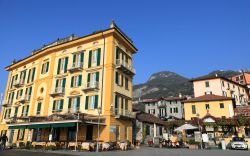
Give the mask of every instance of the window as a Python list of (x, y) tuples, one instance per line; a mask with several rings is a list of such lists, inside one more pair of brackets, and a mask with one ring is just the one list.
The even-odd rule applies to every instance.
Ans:
[(205, 84), (206, 88), (207, 87), (211, 86), (209, 85), (209, 81), (206, 81)]
[(77, 75), (79, 76), (72, 76), (71, 79), (71, 87), (80, 87), (82, 82), (82, 75)]
[(91, 49), (89, 52), (89, 60), (88, 65), (89, 69), (91, 67), (99, 66), (100, 65), (101, 57), (101, 48), (99, 48), (97, 49), (92, 51)]
[(223, 94), (226, 98), (227, 97), (227, 93), (224, 91), (223, 90)]
[(24, 106), (22, 107), (22, 111), (21, 116), (23, 117), (24, 116), (28, 116), (29, 109), (29, 105)]
[(94, 72), (96, 73), (88, 73), (87, 80), (87, 87), (97, 87), (98, 89), (99, 85), (99, 74), (100, 76), (99, 72)]
[(76, 97), (74, 97), (67, 99), (69, 100), (68, 105), (68, 112), (74, 113), (79, 111), (80, 107), (80, 96)]
[(24, 84), (25, 82), (26, 74), (26, 70), (22, 71), (21, 70), (20, 77), (20, 82), (19, 80), (20, 84)]
[(37, 113), (35, 114), (40, 115), (41, 113), (41, 102), (38, 102), (37, 107)]
[(4, 119), (9, 119), (11, 114), (11, 109), (6, 109), (5, 112)]
[(120, 85), (120, 80), (119, 79), (120, 75), (116, 70), (115, 77), (115, 81), (117, 85)]
[(128, 139), (128, 135), (129, 127), (125, 126), (124, 129), (125, 134), (124, 137), (127, 141)]
[(225, 85), (223, 80), (222, 83), (223, 88)]
[(151, 110), (152, 114), (155, 114), (155, 109), (153, 109)]
[(86, 96), (85, 107), (86, 111), (88, 109), (97, 109), (98, 107), (98, 95), (94, 95), (96, 96)]
[(22, 141), (24, 139), (25, 129), (19, 129), (18, 132), (17, 136), (17, 140)]
[(72, 67), (74, 68), (79, 67), (83, 67), (84, 55), (84, 51), (82, 52), (73, 54), (73, 62)]
[(228, 87), (228, 89), (230, 89), (230, 85), (231, 84), (227, 83)]
[(66, 78), (62, 78), (64, 79), (57, 79), (56, 82), (55, 91), (58, 92), (64, 92), (65, 87), (66, 83)]
[(18, 89), (16, 96), (16, 98), (17, 100), (21, 98), (23, 94), (23, 89), (19, 90)]
[(196, 114), (196, 106), (194, 105), (192, 105), (192, 114)]
[(128, 78), (125, 77), (125, 89), (129, 90), (128, 82)]
[(172, 113), (172, 108), (170, 108), (170, 113)]
[(220, 103), (220, 108), (223, 109), (224, 107), (224, 103)]
[(18, 108), (20, 107), (15, 107), (15, 109), (14, 116), (12, 117), (17, 117), (18, 113)]
[(25, 98), (24, 96), (25, 100), (26, 100), (30, 101), (32, 92), (32, 87), (29, 87), (25, 89)]
[(63, 99), (59, 100), (54, 100), (53, 103), (52, 113), (58, 112), (62, 112), (63, 111), (63, 107), (64, 101)]
[(210, 109), (210, 105), (209, 104), (205, 104), (205, 108), (206, 110)]
[(41, 74), (46, 74), (48, 72), (49, 68), (49, 62), (48, 61), (44, 63), (43, 62), (42, 67)]
[(174, 109), (174, 113), (178, 113), (178, 107), (177, 107), (175, 108)]
[(36, 68), (35, 67), (31, 69), (29, 69), (28, 73), (27, 84), (33, 82), (34, 81)]
[(68, 57), (64, 57), (66, 58), (61, 58), (58, 60), (58, 64), (57, 73), (58, 74), (66, 73), (67, 71), (68, 61)]

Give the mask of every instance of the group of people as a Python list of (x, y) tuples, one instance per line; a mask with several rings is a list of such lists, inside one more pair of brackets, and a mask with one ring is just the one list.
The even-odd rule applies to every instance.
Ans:
[(6, 134), (3, 134), (0, 138), (1, 145), (0, 146), (0, 150), (5, 150), (6, 146), (6, 142), (8, 141), (8, 136), (7, 138)]

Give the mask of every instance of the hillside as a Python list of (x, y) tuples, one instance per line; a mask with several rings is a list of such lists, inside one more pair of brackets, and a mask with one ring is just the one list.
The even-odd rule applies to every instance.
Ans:
[[(134, 84), (133, 91), (133, 99), (136, 100), (140, 97), (142, 98), (140, 99), (149, 98), (156, 98), (161, 97), (178, 96), (180, 92), (183, 95), (193, 96), (193, 87), (191, 82), (189, 82), (190, 79), (173, 72), (167, 71), (163, 71), (161, 72), (155, 73), (151, 75), (147, 82), (141, 84), (135, 85)], [(211, 72), (204, 76), (219, 74), (220, 76), (229, 77), (239, 74), (239, 72), (231, 70), (221, 71), (222, 70), (217, 70)]]

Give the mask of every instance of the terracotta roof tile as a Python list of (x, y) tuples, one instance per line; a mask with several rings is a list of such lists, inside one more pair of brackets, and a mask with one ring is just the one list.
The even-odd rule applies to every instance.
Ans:
[(233, 98), (229, 97), (227, 97), (215, 95), (211, 94), (213, 95), (208, 94), (210, 95), (205, 95), (189, 99), (184, 101), (185, 103), (188, 102), (199, 102), (208, 101), (212, 101), (227, 100), (233, 100)]

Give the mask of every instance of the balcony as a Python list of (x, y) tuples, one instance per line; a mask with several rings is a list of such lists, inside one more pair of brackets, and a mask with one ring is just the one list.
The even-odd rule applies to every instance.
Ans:
[(117, 119), (135, 119), (136, 117), (136, 116), (135, 112), (132, 112), (128, 110), (115, 108), (110, 110), (112, 111), (112, 113), (115, 117)]
[(22, 80), (16, 80), (13, 82), (13, 86), (18, 87), (20, 87), (24, 85), (24, 81)]
[(83, 70), (83, 62), (77, 62), (73, 63), (71, 68), (68, 69), (69, 72), (74, 72)]
[(99, 82), (95, 81), (91, 81), (93, 82), (88, 82), (87, 85), (85, 85), (82, 89), (84, 92), (93, 91), (99, 90)]
[(30, 95), (26, 95), (22, 97), (18, 100), (20, 103), (25, 103), (30, 101)]
[(61, 87), (57, 87), (59, 88), (54, 88), (56, 89), (52, 90), (50, 94), (52, 97), (57, 96), (63, 96), (65, 92), (65, 88)]
[(12, 103), (12, 101), (10, 100), (5, 100), (7, 101), (3, 101), (2, 104), (3, 107), (11, 107)]
[(128, 64), (128, 63), (123, 60), (117, 59), (116, 62), (116, 68), (121, 70), (127, 74), (132, 76), (135, 75), (136, 72), (134, 68), (132, 68), (134, 67)]

